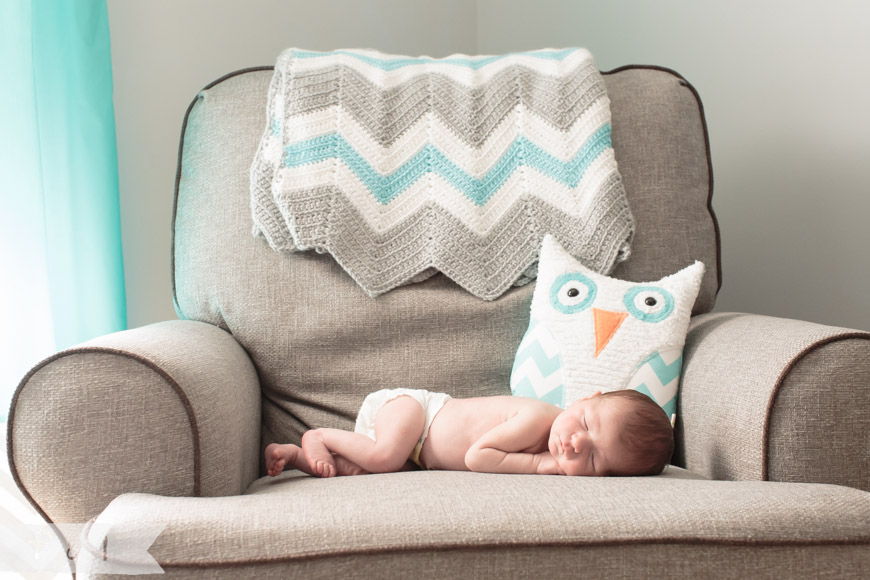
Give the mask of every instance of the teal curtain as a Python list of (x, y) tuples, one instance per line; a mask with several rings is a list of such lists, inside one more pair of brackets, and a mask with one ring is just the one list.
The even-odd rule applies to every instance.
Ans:
[(0, 421), (5, 420), (9, 399), (24, 373), (44, 356), (103, 334), (126, 329), (126, 308), (121, 240), (117, 158), (109, 27), (106, 0), (1, 0), (0, 9), (0, 195), (0, 365)]

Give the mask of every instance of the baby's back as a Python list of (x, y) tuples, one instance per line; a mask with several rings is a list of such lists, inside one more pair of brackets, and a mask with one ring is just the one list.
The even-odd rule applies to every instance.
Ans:
[[(539, 412), (543, 415), (551, 415), (550, 424), (561, 411), (558, 407), (535, 399), (511, 396), (496, 396), (459, 399), (450, 399), (437, 414), (430, 427), (429, 433), (421, 451), (420, 457), (423, 465), (431, 469), (456, 470), (467, 470), (465, 463), (465, 455), (469, 448), (488, 431), (524, 410)], [(547, 449), (548, 428), (540, 441), (525, 451), (536, 454)]]

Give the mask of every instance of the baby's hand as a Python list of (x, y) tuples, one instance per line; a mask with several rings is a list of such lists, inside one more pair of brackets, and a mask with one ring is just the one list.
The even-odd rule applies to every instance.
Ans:
[(535, 456), (538, 461), (536, 471), (537, 474), (553, 475), (566, 475), (566, 474), (554, 457), (547, 451), (540, 453)]

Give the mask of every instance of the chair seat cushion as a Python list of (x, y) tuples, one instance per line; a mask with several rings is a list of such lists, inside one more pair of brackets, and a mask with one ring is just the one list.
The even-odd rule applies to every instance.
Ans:
[[(172, 577), (329, 577), (458, 576), (493, 577), (574, 577), (581, 566), (589, 572), (638, 576), (688, 574), (711, 572), (713, 577), (765, 577), (764, 570), (785, 577), (798, 577), (816, 570), (838, 570), (837, 577), (856, 577), (870, 565), (870, 493), (833, 485), (711, 481), (671, 466), (660, 477), (598, 478), (490, 474), (430, 471), (319, 479), (293, 471), (255, 481), (242, 497), (186, 498), (127, 493), (116, 498), (95, 521), (115, 529), (158, 523), (166, 526), (149, 552)], [(91, 547), (102, 545), (95, 525), (87, 539)]]

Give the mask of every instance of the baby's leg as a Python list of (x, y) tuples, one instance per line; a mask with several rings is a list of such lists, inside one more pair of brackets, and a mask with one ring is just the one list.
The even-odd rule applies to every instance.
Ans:
[(375, 441), (365, 435), (341, 430), (324, 428), (306, 432), (302, 440), (302, 446), (306, 459), (314, 472), (322, 477), (330, 477), (336, 474), (336, 466), (332, 453), (342, 456), (366, 471), (373, 473), (381, 473), (398, 471), (402, 469), (421, 435), (425, 422), (425, 412), (419, 402), (407, 396), (401, 396), (386, 403), (378, 412), (375, 419)]
[(339, 476), (364, 475), (370, 473), (343, 456), (333, 454), (333, 458), (336, 468), (336, 475)]
[[(335, 462), (338, 477), (339, 476), (360, 475), (370, 474), (370, 473), (354, 463), (340, 455), (333, 454), (333, 458)], [(420, 467), (409, 459), (405, 463), (398, 471), (419, 471)]]

